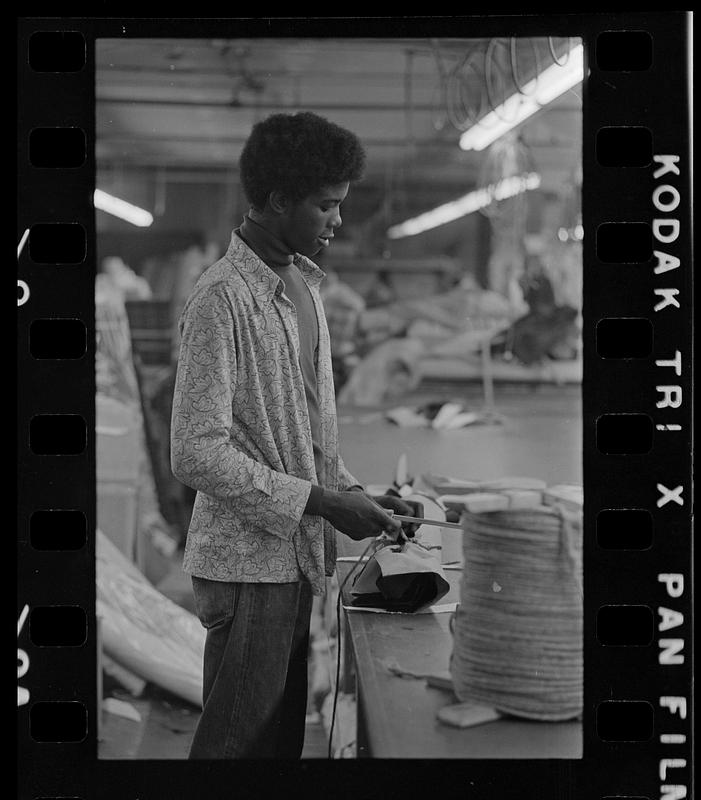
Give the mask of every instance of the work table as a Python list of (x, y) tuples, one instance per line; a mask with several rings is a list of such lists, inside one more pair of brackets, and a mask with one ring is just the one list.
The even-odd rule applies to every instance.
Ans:
[[(452, 647), (452, 636), (449, 629), (450, 613), (384, 614), (345, 609), (345, 646), (352, 654), (355, 673), (358, 724), (357, 757), (390, 758), (499, 758), (522, 759), (549, 758), (580, 758), (582, 754), (582, 728), (580, 720), (552, 723), (505, 718), (462, 729), (446, 725), (436, 718), (438, 708), (459, 702), (452, 691), (427, 685), (425, 678), (398, 676), (392, 669), (411, 675), (447, 675)], [(438, 601), (441, 605), (458, 602), (461, 570), (448, 568), (444, 572), (450, 584), (450, 592)], [(338, 561), (337, 566), (339, 586), (353, 565), (350, 561)], [(349, 605), (352, 577), (343, 590), (343, 605)], [(342, 554), (351, 555), (354, 546), (343, 550)]]

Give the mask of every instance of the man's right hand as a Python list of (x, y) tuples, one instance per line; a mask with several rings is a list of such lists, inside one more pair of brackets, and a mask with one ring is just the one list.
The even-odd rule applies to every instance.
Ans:
[(368, 495), (363, 492), (350, 491), (340, 492), (324, 490), (320, 503), (319, 513), (338, 530), (356, 541), (371, 537), (376, 537), (386, 532), (396, 538), (402, 530), (401, 522), (392, 518), (385, 510)]

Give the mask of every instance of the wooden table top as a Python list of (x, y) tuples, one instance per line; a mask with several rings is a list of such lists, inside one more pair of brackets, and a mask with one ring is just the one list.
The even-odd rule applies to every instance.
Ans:
[[(450, 613), (426, 614), (384, 614), (346, 610), (359, 690), (362, 700), (370, 755), (375, 758), (443, 758), (576, 759), (582, 756), (582, 721), (549, 723), (505, 718), (463, 729), (448, 726), (438, 720), (436, 714), (439, 708), (459, 702), (451, 691), (431, 687), (421, 678), (399, 677), (389, 667), (418, 675), (447, 674), (452, 643), (449, 627)], [(440, 600), (440, 604), (458, 602), (461, 571), (447, 568), (445, 574), (451, 586), (450, 593)], [(352, 563), (341, 561), (336, 564), (340, 584), (351, 567)], [(344, 589), (344, 606), (350, 603), (349, 582)]]

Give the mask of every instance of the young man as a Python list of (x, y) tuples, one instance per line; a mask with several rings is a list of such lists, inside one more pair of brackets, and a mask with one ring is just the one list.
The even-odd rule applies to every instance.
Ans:
[(276, 114), (255, 125), (240, 158), (240, 175), (251, 209), (232, 236), (227, 253), (201, 276), (184, 308), (171, 431), (172, 470), (179, 480), (197, 490), (184, 556), (184, 570), (191, 575), (197, 614), (207, 630), (203, 674), (203, 710), (191, 747), (190, 758), (300, 758), (303, 744), (307, 693), (307, 657), (312, 596), (322, 594), (335, 565), (336, 530), (358, 540), (402, 528), (384, 509), (414, 516), (419, 509), (393, 497), (370, 498), (346, 468), (339, 454), (329, 335), (318, 288), (324, 274), (310, 259), (330, 242), (341, 223), (340, 208), (352, 182), (361, 178), (365, 155), (356, 135), (312, 113), (291, 114)]

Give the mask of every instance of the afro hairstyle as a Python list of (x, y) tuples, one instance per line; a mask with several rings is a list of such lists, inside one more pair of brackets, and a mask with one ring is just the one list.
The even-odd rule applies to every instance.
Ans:
[(293, 114), (274, 114), (255, 124), (243, 148), (239, 162), (241, 180), (246, 197), (254, 208), (262, 211), (271, 192), (277, 190), (293, 201), (298, 201), (314, 193), (323, 187), (358, 180), (362, 177), (365, 164), (365, 154), (359, 139), (355, 134), (312, 112), (301, 112)]

